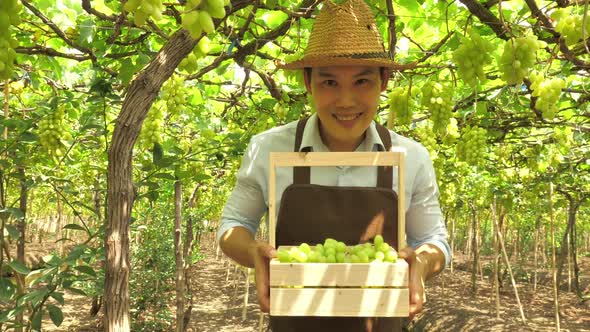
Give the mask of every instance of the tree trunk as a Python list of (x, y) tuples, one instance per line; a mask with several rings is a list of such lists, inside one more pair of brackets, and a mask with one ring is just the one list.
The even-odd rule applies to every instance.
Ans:
[[(452, 229), (451, 236), (451, 257), (454, 257), (455, 251), (455, 241), (456, 235), (455, 218), (452, 218), (451, 221), (452, 226), (451, 229)], [(450, 271), (452, 275), (454, 268), (453, 259), (451, 259), (450, 264)]]
[(500, 306), (499, 287), (498, 264), (499, 249), (498, 245), (497, 226), (494, 226), (500, 224), (497, 222), (496, 203), (496, 198), (494, 195), (494, 198), (491, 209), (492, 213), (492, 217), (493, 247), (493, 283), (494, 296), (495, 300), (496, 316), (497, 319), (500, 319)]
[(191, 38), (186, 30), (181, 29), (174, 34), (145, 69), (139, 73), (130, 85), (120, 113), (117, 118), (108, 155), (107, 192), (107, 223), (105, 232), (106, 264), (105, 270), (104, 305), (105, 314), (104, 319), (105, 331), (110, 332), (126, 332), (130, 330), (129, 308), (129, 224), (131, 216), (131, 211), (135, 196), (132, 180), (132, 150), (146, 116), (163, 83), (170, 77), (182, 59), (187, 56), (196, 45), (198, 41)]
[[(27, 201), (27, 194), (28, 190), (26, 182), (25, 172), (24, 168), (20, 167), (18, 169), (19, 175), (21, 178), (20, 182), (21, 188), (19, 202), (19, 208), (24, 216), (17, 221), (17, 226), (19, 233), (19, 238), (17, 244), (17, 260), (23, 264), (25, 264), (25, 247), (26, 225)], [(21, 325), (24, 323), (23, 316), (22, 312), (16, 316), (16, 320), (17, 324)], [(21, 332), (23, 331), (22, 327), (18, 327), (14, 329), (17, 332)], [(21, 291), (25, 291), (19, 289), (19, 295), (22, 295)]]
[[(192, 312), (193, 304), (193, 299), (191, 287), (191, 275), (190, 270), (191, 264), (190, 257), (192, 254), (192, 249), (194, 238), (194, 218), (190, 216), (187, 220), (186, 229), (186, 235), (184, 245), (183, 257), (185, 258), (183, 271), (185, 283), (185, 293), (188, 300), (188, 305), (184, 313), (184, 319), (183, 324), (185, 331), (189, 324)], [(200, 184), (197, 184), (189, 200), (188, 205), (189, 209), (193, 209), (196, 205), (199, 197), (198, 195)]]
[(534, 268), (533, 289), (533, 293), (536, 293), (537, 288), (538, 274), (538, 260), (539, 238), (541, 218), (539, 217), (537, 220), (535, 229), (534, 238)]
[(550, 223), (552, 258), (553, 291), (554, 299), (554, 311), (556, 327), (556, 331), (560, 332), (560, 316), (559, 312), (558, 289), (558, 273), (556, 267), (555, 235), (554, 218), (553, 193), (553, 183), (550, 183), (549, 190), (550, 219)]
[(176, 328), (176, 332), (184, 332), (185, 291), (184, 272), (183, 246), (182, 245), (182, 187), (181, 182), (177, 180), (174, 187), (175, 196), (175, 223), (174, 240), (176, 260)]
[(582, 291), (580, 286), (579, 277), (579, 273), (580, 271), (577, 260), (577, 248), (576, 243), (577, 233), (577, 229), (575, 221), (574, 221), (571, 232), (570, 237), (570, 247), (571, 263), (573, 271), (573, 285), (577, 295), (582, 300)]
[[(519, 296), (518, 291), (514, 277), (512, 271), (508, 255), (507, 254), (503, 238), (499, 227), (496, 227), (498, 239), (501, 248), (505, 263), (510, 275), (512, 284), (517, 302), (520, 312), (522, 321), (526, 326), (526, 320), (521, 302)], [(494, 221), (495, 223), (495, 218)], [(497, 226), (499, 225), (494, 225)]]
[(64, 252), (64, 242), (66, 241), (60, 240), (64, 237), (63, 235), (62, 222), (63, 209), (62, 205), (61, 198), (57, 192), (56, 190), (57, 213), (57, 217), (55, 223), (56, 230), (55, 233), (56, 239), (61, 241), (59, 241), (58, 249), (61, 256)]
[(477, 219), (475, 206), (471, 202), (470, 205), (472, 221), (472, 239), (471, 244), (472, 242), (473, 259), (471, 281), (472, 296), (476, 298), (477, 287), (476, 282), (476, 278), (478, 267), (479, 259), (478, 240), (477, 242), (478, 234), (478, 223)]

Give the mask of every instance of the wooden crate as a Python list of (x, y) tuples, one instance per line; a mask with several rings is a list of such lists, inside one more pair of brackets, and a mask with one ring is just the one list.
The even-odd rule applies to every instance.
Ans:
[[(393, 263), (382, 262), (378, 263), (280, 263), (276, 258), (270, 262), (270, 314), (274, 316), (331, 316), (354, 317), (406, 317), (409, 313), (409, 292), (408, 288), (409, 270), (407, 263), (403, 259)], [(404, 151), (399, 150), (388, 152), (360, 152), (270, 153), (269, 210), (269, 243), (275, 247), (276, 218), (275, 220), (276, 167), (309, 166), (333, 166), (337, 165), (356, 166), (397, 166), (398, 174), (398, 251), (405, 246), (405, 174)]]

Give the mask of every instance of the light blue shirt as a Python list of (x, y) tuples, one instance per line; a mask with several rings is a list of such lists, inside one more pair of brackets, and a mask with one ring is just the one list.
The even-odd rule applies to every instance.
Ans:
[[(224, 208), (217, 236), (221, 238), (226, 231), (234, 227), (244, 227), (253, 234), (257, 232), (261, 219), (268, 209), (269, 159), (269, 152), (292, 152), (294, 148), (297, 121), (268, 130), (253, 137), (243, 157), (242, 163), (237, 175), (237, 183)], [(436, 246), (444, 253), (447, 265), (450, 261), (451, 255), (447, 239), (447, 234), (438, 200), (439, 193), (433, 166), (427, 150), (419, 143), (390, 131), (392, 146), (406, 149), (406, 179), (405, 183), (406, 203), (406, 239), (409, 246), (416, 248), (423, 244), (431, 244)], [(311, 167), (310, 183), (329, 186), (358, 186), (375, 187), (377, 180), (377, 167), (337, 166), (333, 167)], [(316, 113), (309, 118), (303, 133), (301, 148), (311, 147), (313, 152), (329, 152), (320, 136), (318, 119)], [(293, 167), (281, 167), (276, 169), (276, 207), (280, 206), (283, 190), (293, 182)], [(385, 150), (373, 121), (367, 131), (364, 140), (355, 151), (374, 151)], [(398, 178), (394, 170), (393, 189), (397, 192)]]

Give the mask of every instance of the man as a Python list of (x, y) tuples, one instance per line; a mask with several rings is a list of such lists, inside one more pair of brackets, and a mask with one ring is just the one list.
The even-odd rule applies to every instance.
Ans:
[[(378, 108), (380, 95), (386, 88), (390, 70), (402, 68), (389, 58), (369, 7), (361, 0), (349, 0), (339, 6), (327, 0), (316, 20), (303, 59), (281, 66), (287, 69), (303, 69), (307, 92), (311, 95), (315, 113), (309, 118), (272, 129), (253, 137), (244, 156), (236, 185), (225, 207), (218, 233), (221, 248), (228, 256), (243, 265), (255, 268), (258, 299), (262, 311), (269, 312), (269, 262), (277, 253), (265, 242), (257, 242), (254, 238), (261, 218), (268, 208), (269, 152), (308, 151), (388, 151), (392, 145), (406, 149), (406, 226), (408, 246), (398, 254), (410, 264), (410, 318), (421, 311), (424, 299), (424, 282), (443, 269), (450, 258), (450, 249), (446, 240), (446, 232), (438, 201), (438, 189), (433, 167), (427, 151), (422, 145), (392, 132), (375, 123), (374, 119)], [(301, 242), (318, 243), (328, 235), (350, 244), (369, 241), (379, 232), (395, 246), (396, 212), (388, 210), (396, 199), (397, 180), (392, 180), (392, 168), (344, 167), (328, 167), (308, 168), (277, 168), (277, 245), (296, 244)], [(399, 319), (345, 318), (271, 317), (271, 327), (274, 332), (297, 331), (391, 331), (400, 329)], [(383, 217), (378, 231), (368, 232), (377, 212)]]

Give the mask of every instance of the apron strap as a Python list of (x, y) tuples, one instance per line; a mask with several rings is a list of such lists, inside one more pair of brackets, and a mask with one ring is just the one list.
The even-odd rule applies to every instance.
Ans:
[[(388, 189), (391, 189), (393, 181), (393, 167), (383, 166), (378, 168), (378, 172), (377, 187)], [(310, 167), (293, 167), (293, 184), (310, 184)], [(308, 119), (308, 117), (299, 120), (297, 125), (294, 150), (296, 152), (300, 152), (304, 129)], [(391, 150), (391, 138), (389, 130), (376, 122), (376, 128), (385, 148), (385, 152)], [(307, 152), (312, 151), (306, 147), (302, 152)]]
[[(387, 189), (391, 189), (393, 182), (393, 167), (389, 166), (382, 166), (378, 168), (377, 187)], [(386, 151), (390, 151), (392, 146), (390, 133), (388, 129), (376, 122), (376, 128)]]
[[(293, 184), (310, 184), (310, 167), (293, 167)], [(304, 129), (308, 119), (308, 117), (302, 119), (298, 121), (295, 140), (294, 152), (299, 152), (301, 146), (303, 135)], [(303, 152), (307, 152), (312, 151), (307, 146)]]

